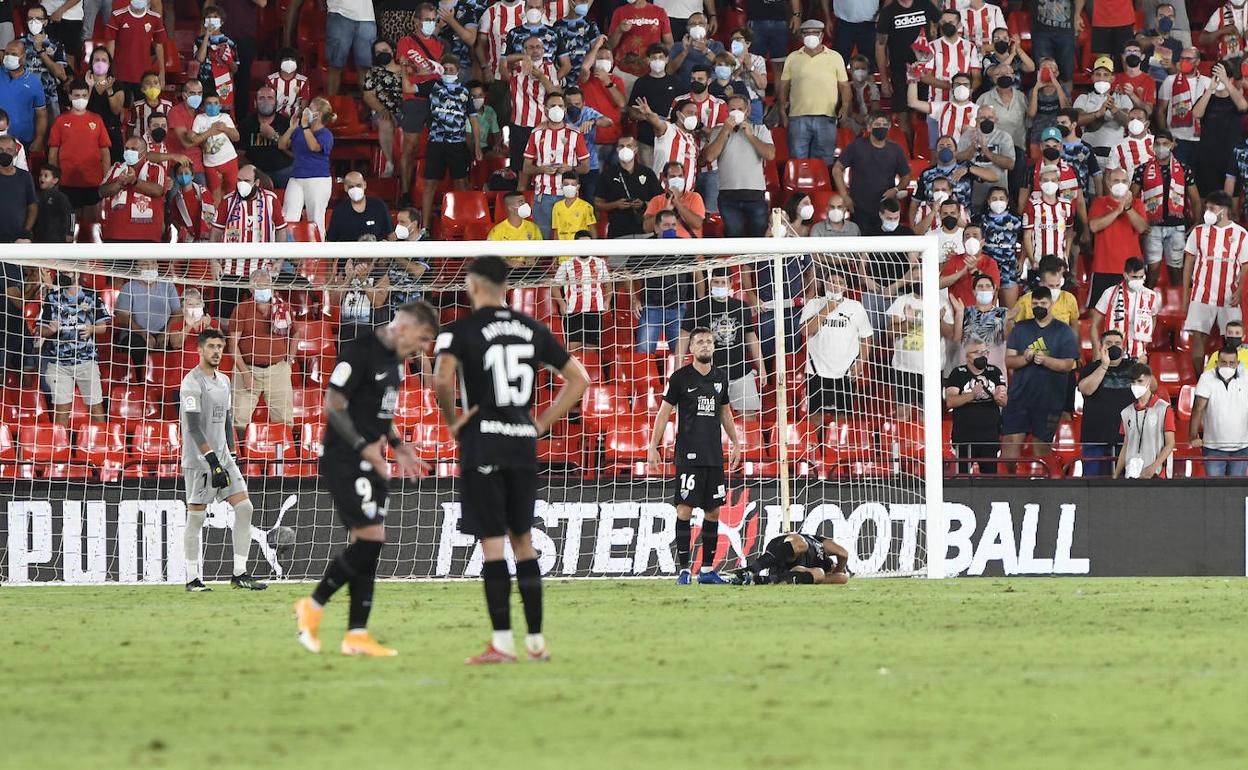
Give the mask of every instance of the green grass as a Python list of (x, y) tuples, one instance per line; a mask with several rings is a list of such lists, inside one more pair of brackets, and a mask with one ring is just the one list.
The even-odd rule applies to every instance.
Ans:
[(1244, 768), (1248, 762), (1248, 580), (1244, 579), (965, 579), (948, 581), (862, 580), (839, 587), (677, 587), (667, 582), (551, 582), (547, 591), (547, 637), (555, 659), (550, 663), (467, 669), (461, 659), (482, 649), (488, 633), (479, 583), (383, 583), (378, 591), (373, 631), (401, 652), (397, 659), (346, 659), (336, 653), (347, 605), (343, 595), (327, 608), (321, 656), (307, 654), (295, 643), (290, 604), (307, 587), (287, 584), (256, 595), (227, 590), (191, 596), (174, 587), (4, 588), (0, 595), (0, 766), (19, 768), (473, 768), (1046, 768)]

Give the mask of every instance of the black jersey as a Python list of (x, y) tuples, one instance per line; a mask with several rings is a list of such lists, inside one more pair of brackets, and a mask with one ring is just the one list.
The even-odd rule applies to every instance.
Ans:
[[(347, 411), (356, 429), (367, 442), (371, 443), (388, 434), (397, 405), (403, 372), (401, 363), (394, 350), (383, 344), (373, 330), (364, 330), (351, 342), (340, 347), (337, 363), (330, 377), (329, 388), (342, 394), (348, 402)], [(357, 454), (347, 442), (331, 427), (325, 431), (324, 454), (355, 458)]]
[(788, 566), (800, 566), (808, 568), (818, 568), (828, 572), (832, 571), (835, 566), (835, 557), (825, 551), (822, 538), (809, 535), (802, 535), (808, 546), (806, 552), (795, 559), (794, 563)]
[(701, 374), (692, 363), (674, 372), (669, 382), (664, 400), (676, 408), (678, 417), (675, 452), (676, 467), (720, 466), (724, 464), (720, 417), (722, 407), (728, 403), (729, 382), (726, 372), (713, 366), (706, 375)]
[(536, 467), (536, 432), (531, 413), (539, 366), (562, 370), (571, 357), (545, 325), (519, 312), (505, 308), (492, 307), (480, 309), (450, 325), (437, 339), (435, 354), (448, 353), (457, 358), (465, 410), (475, 406), (479, 410), (460, 432), (461, 461), (465, 466)]

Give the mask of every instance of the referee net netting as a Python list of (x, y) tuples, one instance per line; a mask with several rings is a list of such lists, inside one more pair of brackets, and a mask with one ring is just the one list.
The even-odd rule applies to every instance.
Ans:
[[(254, 275), (251, 284), (212, 278), (211, 260), (238, 256), (219, 244), (76, 246), (74, 260), (35, 245), (6, 256), (24, 268), (27, 294), (22, 335), (8, 334), (0, 422), (0, 580), (7, 582), (182, 582), (185, 517), (178, 386), (198, 361), (197, 330), (220, 327), (231, 341), (220, 370), (233, 379), (238, 462), (255, 508), (250, 567), (259, 577), (315, 578), (346, 536), (317, 472), (324, 431), (323, 399), (337, 351), (362, 329), (385, 323), (396, 305), (420, 297), (434, 305), (444, 325), (469, 311), (464, 272), (473, 254), (500, 253), (513, 263), (508, 304), (546, 323), (584, 365), (592, 382), (578, 409), (539, 441), (539, 488), (534, 530), (541, 568), (548, 577), (662, 576), (675, 574), (675, 421), (663, 428), (660, 466), (647, 462), (647, 447), (669, 375), (688, 361), (687, 332), (703, 326), (716, 336), (716, 365), (726, 368), (742, 462), (727, 474), (716, 565), (730, 570), (784, 531), (830, 536), (850, 548), (852, 572), (859, 575), (921, 575), (929, 571), (927, 503), (940, 500), (939, 352), (924, 349), (923, 340), (939, 338), (934, 246), (922, 238), (775, 238), (746, 240), (641, 240), (511, 243), (295, 243), (252, 246), (246, 254), (269, 267), (272, 300), (257, 307), (253, 292), (270, 281)], [(432, 396), (432, 359), (411, 360), (395, 406), (394, 422), (430, 470), (392, 480), (380, 574), (391, 579), (479, 575), (481, 550), (459, 527), (458, 454)], [(233, 510), (220, 501), (209, 506), (202, 556), (206, 579), (229, 577)], [(552, 404), (562, 380), (542, 371), (531, 386), (536, 410)], [(702, 510), (693, 519), (694, 564), (699, 563)]]

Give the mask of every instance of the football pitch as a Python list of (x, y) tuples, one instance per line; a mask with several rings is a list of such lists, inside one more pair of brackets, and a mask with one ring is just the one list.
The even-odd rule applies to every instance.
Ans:
[[(1, 767), (44, 768), (599, 768), (1242, 768), (1248, 765), (1248, 579), (1073, 579), (856, 580), (846, 587), (677, 586), (666, 581), (546, 582), (547, 638), (553, 661), (468, 669), (462, 659), (483, 650), (489, 631), (479, 582), (379, 584), (372, 627), (379, 640), (400, 649), (397, 659), (349, 659), (337, 653), (347, 605), (343, 594), (326, 608), (321, 656), (308, 655), (296, 642), (290, 604), (310, 587), (292, 583), (254, 594), (218, 585), (213, 593), (188, 595), (180, 587), (4, 588), (0, 595)], [(515, 589), (513, 619), (524, 629)]]

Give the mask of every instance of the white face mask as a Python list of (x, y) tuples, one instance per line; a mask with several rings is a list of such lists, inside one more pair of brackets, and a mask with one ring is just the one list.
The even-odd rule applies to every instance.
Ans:
[(698, 123), (697, 117), (692, 115), (683, 117), (682, 124), (686, 131), (692, 131), (697, 127)]
[(954, 87), (952, 92), (954, 100), (959, 102), (963, 102), (969, 99), (970, 95), (970, 88), (964, 85), (959, 85)]
[(966, 254), (974, 256), (979, 253), (982, 246), (980, 240), (973, 237), (965, 238), (963, 245)]
[(44, 24), (42, 20), (32, 19), (27, 22), (27, 28), (31, 35), (37, 35), (42, 32)]
[(673, 192), (680, 193), (685, 190), (685, 181), (683, 177), (675, 177), (667, 180), (668, 189)]
[(397, 240), (405, 241), (410, 237), (410, 228), (399, 223), (395, 228), (394, 233)]
[(833, 302), (841, 302), (844, 296), (842, 292), (832, 290), (830, 289), (826, 291), (825, 295), (827, 299)]
[(719, 299), (725, 299), (729, 297), (730, 293), (730, 287), (720, 286), (711, 286), (710, 291), (712, 298)]
[(653, 59), (649, 60), (649, 67), (652, 73), (657, 76), (660, 76), (664, 74), (667, 62), (666, 59), (658, 58), (660, 59)]
[(731, 110), (729, 114), (736, 124), (740, 125), (745, 123), (746, 115), (744, 111), (740, 110)]
[(932, 192), (932, 203), (938, 206), (948, 199), (949, 193), (942, 190)]
[(1131, 386), (1131, 391), (1134, 398), (1138, 400), (1148, 395), (1150, 391), (1147, 385), (1133, 383)]
[(977, 303), (983, 305), (988, 305), (992, 304), (995, 294), (992, 290), (986, 291), (975, 291), (975, 298)]
[(474, 109), (478, 112), (482, 111), (485, 105), (485, 98), (474, 98), (473, 101)]
[(88, 99), (72, 99), (71, 104), (72, 108), (76, 111), (82, 111), (87, 109), (88, 103)]
[(350, 200), (354, 202), (360, 202), (365, 196), (365, 192), (363, 188), (357, 187), (352, 187), (347, 189), (347, 194)]
[(830, 208), (828, 211), (828, 220), (835, 224), (839, 224), (843, 222), (845, 218), (845, 210), (842, 208)]
[(707, 34), (706, 28), (703, 26), (690, 26), (687, 29), (690, 39), (696, 41), (705, 39)]
[(1144, 290), (1145, 284), (1145, 280), (1141, 278), (1137, 279), (1131, 279), (1127, 281), (1128, 289), (1133, 292), (1138, 293)]
[(286, 74), (292, 74), (296, 72), (297, 66), (296, 61), (290, 59), (281, 61), (280, 67), (281, 71)]
[(240, 196), (244, 198), (249, 196), (253, 190), (253, 184), (247, 181), (241, 180), (237, 182), (237, 191)]
[(881, 229), (885, 232), (892, 232), (896, 230), (900, 223), (900, 219), (891, 219), (881, 218)]
[(1203, 220), (1206, 225), (1214, 225), (1218, 222), (1219, 216), (1216, 212), (1206, 209), (1203, 215)]
[(422, 20), (421, 25), (421, 34), (426, 37), (430, 37), (435, 33), (437, 24), (436, 20)]
[(565, 184), (562, 189), (564, 197), (567, 199), (573, 199), (577, 196), (579, 189), (577, 185)]
[(139, 271), (139, 276), (141, 280), (150, 282), (157, 280), (159, 274), (156, 269), (144, 269)]
[(1093, 88), (1096, 93), (1101, 95), (1106, 94), (1110, 89), (1112, 84), (1108, 81), (1097, 81), (1093, 83)]
[(543, 14), (541, 9), (535, 8), (530, 8), (525, 11), (525, 15), (524, 17), (527, 25), (534, 26), (541, 24), (543, 19)]
[(516, 213), (521, 219), (526, 219), (532, 214), (532, 207), (526, 202), (519, 206)]
[(989, 207), (993, 214), (999, 215), (1004, 214), (1008, 207), (1008, 202), (998, 199), (989, 202)]
[(1138, 119), (1131, 119), (1128, 124), (1128, 132), (1133, 136), (1137, 136), (1143, 133), (1146, 129), (1144, 122)]
[(1225, 380), (1228, 380), (1232, 378), (1236, 375), (1237, 369), (1232, 367), (1226, 367), (1220, 366), (1217, 370), (1220, 377)]
[(1052, 196), (1056, 194), (1059, 186), (1057, 182), (1051, 181), (1046, 181), (1041, 183), (1040, 187), (1043, 194), (1047, 196)]
[(813, 218), (814, 214), (814, 206), (811, 204), (805, 204), (799, 208), (798, 213), (799, 216), (802, 221), (807, 221)]
[(565, 116), (564, 108), (556, 105), (547, 109), (547, 118), (549, 122), (558, 123), (562, 123)]
[(618, 149), (618, 160), (622, 163), (626, 164), (632, 162), (635, 156), (634, 150), (630, 147), (625, 146)]
[(854, 69), (852, 72), (852, 78), (857, 82), (863, 82), (867, 79), (868, 74), (867, 70), (859, 69)]
[(184, 317), (187, 322), (192, 323), (198, 322), (204, 315), (204, 307), (186, 307), (184, 310)]
[(1157, 159), (1163, 161), (1169, 159), (1171, 154), (1171, 148), (1168, 146), (1156, 145), (1154, 148), (1154, 153)]
[(599, 71), (608, 72), (613, 68), (613, 61), (609, 59), (599, 59), (595, 61), (595, 66)]
[(805, 35), (803, 39), (804, 46), (808, 49), (813, 50), (819, 47), (822, 43), (822, 35)]
[(1112, 185), (1110, 190), (1113, 197), (1118, 198), (1125, 196), (1128, 191), (1128, 185), (1123, 182), (1119, 182)]

